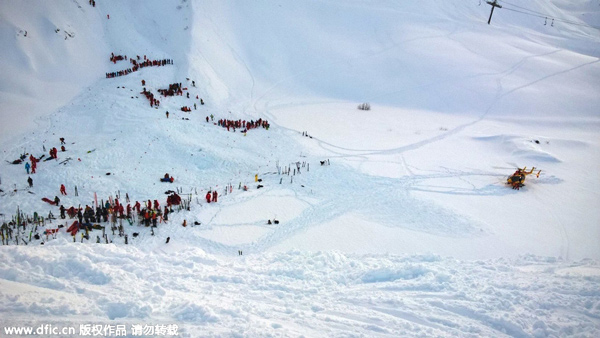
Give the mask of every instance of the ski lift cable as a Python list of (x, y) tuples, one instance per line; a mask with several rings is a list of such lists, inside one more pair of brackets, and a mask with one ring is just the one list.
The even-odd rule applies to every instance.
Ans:
[(588, 27), (600, 30), (600, 26), (595, 26), (583, 23), (580, 23), (562, 19), (551, 16), (542, 15), (525, 12), (505, 7), (503, 7), (503, 9), (515, 12), (540, 18), (545, 18), (554, 20), (554, 21), (563, 23), (568, 24), (575, 25)]
[(513, 4), (509, 2), (502, 0), (498, 0), (498, 1), (510, 6), (511, 6), (524, 10), (534, 13), (546, 16), (548, 16), (548, 15), (543, 13), (526, 8), (518, 5)]
[[(600, 29), (600, 26), (596, 26), (584, 23), (558, 18), (554, 16), (535, 11), (524, 7), (512, 4), (503, 0), (497, 0), (505, 4), (503, 8), (510, 11), (517, 12), (523, 14), (541, 18), (553, 19), (554, 21), (569, 24), (581, 26), (590, 27), (596, 29)], [(511, 8), (506, 7), (506, 5), (522, 9), (528, 12), (526, 12), (519, 10)]]

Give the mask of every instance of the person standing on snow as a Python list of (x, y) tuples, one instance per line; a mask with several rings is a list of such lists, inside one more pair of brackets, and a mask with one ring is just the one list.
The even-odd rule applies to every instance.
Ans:
[(27, 181), (29, 185), (29, 187), (32, 187), (33, 185), (33, 181), (31, 177), (30, 178), (29, 176)]
[(30, 174), (30, 168), (31, 166), (28, 161), (27, 163), (26, 161), (25, 168), (28, 175)]
[(144, 214), (144, 218), (145, 226), (148, 227), (150, 226), (151, 217), (150, 212), (149, 210), (146, 210)]
[(31, 169), (31, 174), (36, 173), (37, 162), (38, 160), (32, 155), (30, 155)]
[(67, 195), (65, 186), (63, 185), (65, 184), (61, 184), (60, 191), (61, 194), (63, 195)]
[(169, 210), (167, 206), (165, 206), (164, 209), (164, 220), (165, 222), (169, 220), (168, 219)]
[(214, 192), (213, 190), (212, 197), (212, 202), (216, 202), (215, 203), (217, 202), (217, 197), (218, 195), (216, 189)]
[(211, 201), (211, 192), (209, 191), (208, 193), (207, 191), (206, 198), (207, 203), (210, 203)]

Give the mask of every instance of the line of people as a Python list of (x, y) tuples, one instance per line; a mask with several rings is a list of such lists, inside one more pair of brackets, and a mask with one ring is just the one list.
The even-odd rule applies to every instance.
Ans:
[(145, 87), (144, 87), (142, 92), (140, 93), (143, 94), (148, 99), (150, 103), (150, 107), (152, 107), (156, 106), (156, 107), (160, 106), (160, 102), (159, 100), (154, 98), (154, 94), (149, 91), (147, 91)]
[(127, 69), (119, 71), (106, 73), (106, 78), (111, 78), (123, 76), (127, 75), (135, 71), (130, 68)]
[[(133, 65), (133, 67), (124, 70), (113, 72), (106, 72), (106, 78), (112, 78), (117, 77), (124, 76), (137, 71), (141, 68), (147, 67), (158, 66), (164, 66), (168, 64), (173, 64), (173, 59), (151, 60), (148, 59), (142, 62), (138, 62), (133, 59), (129, 59)], [(127, 56), (117, 55), (115, 56), (112, 52), (110, 60), (115, 64), (120, 60), (127, 60)]]
[[(264, 119), (260, 118), (256, 121), (252, 120), (248, 122), (244, 120), (230, 120), (222, 119), (218, 120), (218, 126), (226, 128), (229, 132), (231, 128), (235, 132), (236, 129), (244, 129), (240, 132), (246, 133), (248, 130), (261, 127), (267, 130), (269, 129), (270, 125), (267, 120), (262, 120)], [(209, 116), (206, 117), (206, 122), (209, 122)]]
[(109, 200), (95, 208), (92, 206), (87, 205), (83, 208), (78, 208), (73, 206), (66, 208), (62, 204), (59, 209), (61, 219), (71, 218), (69, 219), (77, 218), (80, 224), (84, 224), (108, 222), (116, 223), (118, 219), (127, 219), (131, 222), (135, 211), (139, 219), (148, 227), (151, 222), (155, 227), (157, 221), (164, 222), (168, 221), (168, 215), (172, 212), (171, 205), (177, 201), (177, 197), (172, 196), (168, 204), (164, 206), (164, 210), (160, 206), (158, 200), (154, 200), (154, 203), (149, 199), (142, 209), (142, 204), (138, 201), (132, 206), (129, 202), (126, 207), (116, 199), (112, 202)]
[(134, 59), (130, 59), (130, 62), (133, 64), (134, 68), (137, 67), (141, 68), (155, 66), (164, 66), (168, 64), (173, 64), (172, 60), (170, 59), (155, 60), (151, 60), (147, 59), (141, 62), (139, 62)]

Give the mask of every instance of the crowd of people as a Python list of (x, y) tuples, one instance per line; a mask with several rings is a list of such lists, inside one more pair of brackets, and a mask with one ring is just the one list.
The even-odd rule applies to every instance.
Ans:
[(174, 83), (169, 85), (168, 89), (158, 89), (158, 92), (162, 94), (164, 96), (176, 96), (174, 95), (182, 96), (184, 88), (182, 87), (182, 83)]
[[(127, 197), (127, 204), (120, 203), (118, 199), (110, 199), (105, 203), (95, 203), (96, 207), (88, 205), (81, 207), (72, 206), (68, 207), (61, 205), (58, 196), (51, 202), (59, 208), (61, 219), (76, 218), (80, 228), (86, 228), (92, 224), (110, 222), (114, 225), (118, 219), (126, 219), (131, 223), (136, 219), (146, 226), (156, 226), (158, 222), (167, 221), (173, 205), (178, 205), (182, 203), (181, 197), (177, 193), (173, 193), (167, 197), (167, 204), (162, 208), (157, 200), (141, 203), (136, 201), (132, 206)], [(132, 66), (124, 70), (106, 73), (106, 77), (109, 78), (126, 75), (145, 67), (162, 66), (173, 64), (173, 60), (169, 59), (155, 60), (148, 60), (144, 54), (142, 61), (140, 56), (129, 58), (125, 55), (116, 55), (111, 52), (110, 61), (114, 64), (123, 60), (129, 60)], [(270, 126), (268, 122), (260, 118), (255, 121), (220, 119), (217, 124), (222, 127), (234, 131), (239, 130), (244, 131), (261, 127), (268, 130)], [(187, 88), (183, 87), (182, 83), (172, 83), (165, 89), (157, 89), (162, 96), (183, 96)], [(36, 173), (37, 165), (40, 160), (31, 155), (29, 159), (31, 163), (26, 163), (25, 168), (28, 175)], [(153, 93), (144, 87), (141, 93), (149, 100), (151, 107), (159, 106), (160, 102)], [(206, 203), (216, 203), (218, 199), (218, 194), (216, 190), (210, 190), (206, 195)], [(50, 159), (57, 159), (57, 147), (49, 149)], [(60, 187), (61, 196), (67, 195), (67, 189), (63, 183)], [(181, 110), (188, 113), (193, 109), (188, 106), (182, 106)], [(205, 101), (196, 95), (195, 98), (203, 105)], [(64, 150), (64, 138), (60, 138), (63, 152)], [(34, 185), (30, 176), (28, 180), (29, 186)], [(142, 85), (145, 86), (146, 81), (142, 79)], [(169, 182), (173, 182), (172, 178), (168, 176)], [(195, 87), (195, 81), (192, 81), (191, 85)], [(188, 91), (187, 98), (192, 99)], [(210, 120), (214, 119), (214, 115), (210, 115)], [(209, 122), (208, 115), (205, 120)], [(196, 103), (193, 108), (196, 109)]]
[[(133, 72), (137, 71), (141, 68), (148, 67), (169, 65), (173, 64), (173, 59), (151, 60), (147, 59), (144, 54), (144, 61), (141, 61), (138, 54), (137, 60), (133, 58), (128, 59), (133, 66), (124, 70), (114, 72), (110, 72), (106, 73), (106, 78), (112, 78), (127, 75)], [(128, 60), (127, 55), (116, 55), (113, 53), (111, 53), (110, 61), (116, 64), (117, 61)]]
[[(248, 121), (243, 120), (239, 119), (240, 120), (235, 120), (219, 119), (217, 125), (227, 129), (229, 132), (231, 128), (235, 133), (236, 129), (243, 129), (240, 131), (244, 133), (249, 130), (261, 127), (267, 130), (269, 129), (270, 125), (267, 120), (262, 120), (264, 119), (260, 118), (254, 122), (254, 120)], [(206, 122), (209, 122), (209, 116), (206, 117)]]
[[(163, 210), (157, 199), (153, 202), (149, 200), (142, 206), (141, 202), (136, 202), (133, 206), (129, 203), (126, 206), (117, 199), (114, 200), (110, 199), (105, 203), (98, 204), (96, 208), (86, 205), (85, 208), (71, 206), (67, 208), (63, 205), (60, 205), (60, 200), (57, 195), (53, 201), (46, 198), (42, 199), (53, 205), (60, 206), (60, 216), (63, 220), (67, 217), (72, 218), (78, 218), (79, 224), (85, 224), (95, 222), (99, 223), (103, 221), (108, 222), (110, 218), (113, 222), (120, 218), (125, 218), (131, 221), (135, 215), (147, 225), (151, 223), (155, 225), (156, 220), (164, 221), (168, 220), (168, 215), (172, 210), (172, 206), (181, 204), (181, 198), (177, 193), (173, 193), (167, 197), (167, 203)], [(43, 156), (37, 158), (31, 154), (29, 157), (29, 162), (25, 162), (25, 168), (28, 175), (36, 173), (37, 166)], [(54, 147), (49, 150), (50, 159), (57, 159), (57, 148)], [(61, 195), (67, 195), (67, 189), (65, 185), (61, 184), (59, 190)], [(27, 181), (31, 188), (34, 184), (30, 175)], [(60, 138), (63, 150), (65, 142), (63, 137)], [(19, 162), (22, 163), (27, 155), (23, 155)], [(78, 196), (77, 191), (77, 187), (75, 187), (75, 196)], [(127, 196), (127, 203), (130, 198)]]
[[(87, 231), (91, 226), (105, 228), (98, 224), (105, 222), (109, 222), (114, 226), (119, 219), (127, 220), (131, 224), (137, 219), (141, 225), (156, 227), (157, 223), (167, 221), (169, 213), (173, 211), (172, 206), (182, 204), (181, 198), (177, 193), (173, 193), (167, 197), (167, 204), (161, 209), (158, 200), (142, 202), (129, 203), (128, 197), (126, 204), (119, 203), (119, 199), (110, 199), (105, 203), (97, 203), (91, 205), (66, 207), (60, 204), (60, 199), (56, 196), (52, 204), (60, 208), (60, 217), (64, 219), (68, 218), (77, 220), (76, 226), (72, 226), (72, 231), (84, 229)], [(144, 54), (142, 61), (140, 56), (129, 58), (125, 55), (117, 55), (111, 53), (110, 60), (114, 65), (119, 61), (128, 60), (132, 66), (124, 70), (106, 73), (106, 78), (111, 78), (126, 75), (145, 67), (163, 66), (173, 64), (173, 60), (169, 59), (155, 60), (148, 60)], [(261, 127), (268, 130), (270, 126), (268, 121), (260, 118), (256, 120), (240, 120), (220, 119), (217, 124), (221, 127), (234, 131), (239, 130), (245, 133), (249, 130)], [(204, 105), (204, 100), (195, 95), (195, 101), (182, 83), (172, 83), (165, 89), (157, 89), (162, 96), (183, 96), (186, 91), (187, 98)], [(146, 81), (142, 80), (143, 91), (141, 93), (149, 100), (151, 108), (159, 106), (160, 102), (151, 91), (145, 89)], [(37, 165), (40, 160), (31, 155), (30, 162), (25, 165), (28, 174), (36, 174)], [(205, 195), (207, 203), (215, 203), (219, 200), (217, 191), (212, 189)], [(54, 147), (49, 150), (50, 159), (57, 159), (58, 148)], [(67, 195), (67, 190), (64, 184), (60, 186), (60, 195)], [(181, 107), (182, 112), (191, 112), (192, 108), (186, 105)], [(214, 121), (214, 115), (206, 116), (206, 121)], [(173, 178), (165, 176), (165, 182), (173, 182)], [(61, 148), (64, 152), (64, 138), (61, 138)], [(33, 182), (30, 176), (28, 182), (31, 188)], [(195, 81), (191, 81), (193, 87), (195, 87)], [(165, 116), (170, 117), (168, 111)], [(194, 103), (194, 109), (196, 109), (196, 103)], [(224, 194), (227, 195), (227, 188)], [(243, 190), (247, 190), (246, 185)]]
[(110, 72), (106, 73), (106, 78), (111, 78), (123, 76), (127, 75), (135, 71), (130, 68), (127, 69), (123, 70), (114, 72)]
[(160, 101), (157, 99), (155, 99), (154, 94), (149, 91), (148, 92), (144, 86), (142, 93), (141, 91), (141, 95), (142, 94), (149, 100), (150, 106), (151, 107), (157, 106), (156, 107), (160, 106)]
[[(24, 165), (27, 175), (35, 174), (37, 170), (38, 163), (43, 159), (45, 155), (40, 156), (42, 157), (37, 158), (31, 154), (29, 156), (29, 162), (25, 162), (25, 165)], [(52, 147), (49, 151), (49, 157), (45, 161), (53, 159), (58, 159), (58, 150), (56, 147)], [(20, 159), (12, 162), (14, 164), (19, 164), (23, 162), (27, 158), (26, 154), (23, 154)], [(33, 180), (30, 175), (27, 180), (28, 185), (30, 188), (33, 187)], [(64, 138), (61, 137), (61, 151), (66, 151), (64, 146), (65, 142), (64, 143)]]
[(127, 56), (125, 55), (116, 55), (113, 53), (111, 53), (110, 61), (116, 64), (117, 61), (126, 60), (127, 60)]
[(105, 203), (100, 202), (96, 207), (87, 205), (84, 208), (72, 206), (66, 209), (62, 204), (59, 209), (61, 219), (77, 219), (81, 226), (87, 226), (96, 223), (110, 222), (112, 225), (116, 224), (118, 219), (127, 219), (131, 225), (136, 217), (143, 225), (156, 227), (158, 222), (162, 223), (168, 221), (168, 215), (173, 211), (171, 206), (177, 205), (181, 202), (181, 198), (175, 193), (168, 197), (166, 205), (162, 209), (158, 200), (144, 202), (143, 205), (137, 200), (133, 206), (128, 202), (126, 206), (117, 199), (113, 199), (109, 198)]

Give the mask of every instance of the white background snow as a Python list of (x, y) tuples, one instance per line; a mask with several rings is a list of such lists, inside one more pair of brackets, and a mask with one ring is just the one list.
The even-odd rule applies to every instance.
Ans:
[[(164, 206), (167, 190), (182, 189), (184, 198), (191, 197), (191, 210), (176, 212), (152, 234), (147, 228), (125, 223), (130, 244), (109, 232), (113, 244), (96, 244), (96, 230), (88, 241), (74, 243), (63, 227), (55, 238), (0, 246), (0, 320), (1, 326), (107, 324), (178, 324), (180, 336), (393, 336), (537, 336), (600, 336), (600, 1), (504, 1), (487, 26), (490, 7), (483, 1), (210, 1), (98, 1), (93, 8), (86, 0), (42, 1), (0, 1), (0, 180), (0, 212), (7, 223), (18, 211), (58, 214), (58, 209), (40, 200), (56, 196), (64, 183), (69, 194), (60, 198), (64, 206), (93, 204), (94, 194), (104, 200), (118, 192), (139, 201), (158, 199)], [(107, 79), (105, 73), (130, 68), (129, 61), (109, 62), (110, 54), (173, 59), (174, 65), (144, 68), (126, 76)], [(60, 136), (68, 142), (56, 161), (41, 162), (29, 190), (24, 165), (8, 164), (25, 152), (39, 157), (52, 147), (60, 147)], [(269, 120), (270, 130), (229, 131), (205, 120), (211, 113), (217, 119)], [(165, 98), (155, 110), (141, 93), (143, 79), (153, 94), (172, 83), (181, 82), (191, 95)], [(520, 192), (504, 184), (516, 166), (542, 169), (540, 177), (529, 176)], [(277, 169), (307, 163), (296, 175), (279, 174)], [(203, 197), (211, 188), (219, 191), (219, 202), (207, 204)], [(158, 181), (167, 172), (175, 178), (173, 185)], [(197, 109), (185, 114), (179, 107), (195, 104)], [(363, 102), (371, 103), (370, 112), (356, 109)], [(45, 227), (73, 223), (58, 219)], [(256, 174), (264, 187), (257, 190)]]

